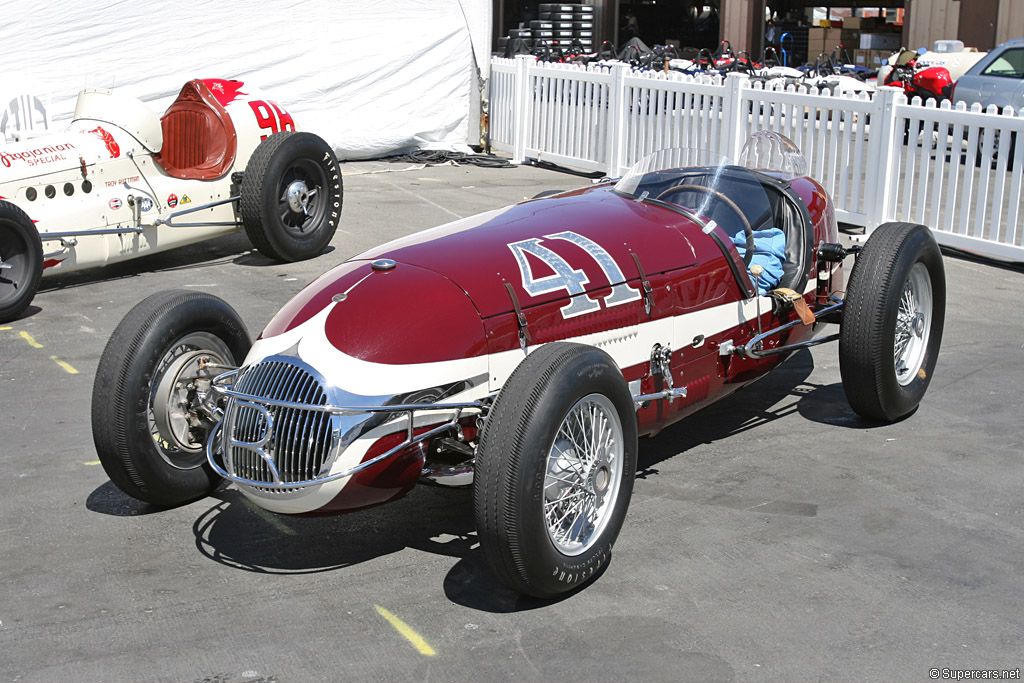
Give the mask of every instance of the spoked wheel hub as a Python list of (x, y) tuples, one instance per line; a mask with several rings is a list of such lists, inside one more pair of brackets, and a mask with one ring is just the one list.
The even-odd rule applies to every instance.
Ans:
[(589, 469), (586, 484), (586, 490), (594, 496), (596, 500), (600, 503), (608, 492), (612, 483), (612, 473), (610, 464), (602, 460), (593, 464)]
[(898, 383), (903, 386), (908, 385), (920, 371), (927, 347), (933, 304), (931, 280), (927, 269), (924, 264), (918, 262), (912, 268), (902, 291), (897, 316), (894, 345), (894, 365)]
[(622, 426), (615, 408), (604, 395), (591, 394), (578, 401), (564, 418), (549, 453), (544, 486), (544, 515), (549, 538), (558, 550), (566, 555), (578, 555), (590, 548), (601, 535), (611, 515), (622, 482), (623, 439)]

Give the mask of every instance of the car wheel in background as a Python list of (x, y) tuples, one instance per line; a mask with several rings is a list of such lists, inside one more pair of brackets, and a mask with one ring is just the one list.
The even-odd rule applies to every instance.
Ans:
[(244, 173), (240, 190), (239, 210), (246, 233), (256, 249), (270, 258), (290, 262), (311, 258), (321, 254), (333, 238), (340, 221), (343, 197), (343, 183), (339, 164), (332, 149), (323, 139), (311, 133), (289, 131), (275, 134), (262, 141), (253, 154)]
[(37, 230), (25, 212), (15, 205), (6, 201), (0, 201), (0, 323), (8, 322), (17, 318), (22, 314), (32, 300), (38, 288), (43, 268), (43, 257), (41, 243)]

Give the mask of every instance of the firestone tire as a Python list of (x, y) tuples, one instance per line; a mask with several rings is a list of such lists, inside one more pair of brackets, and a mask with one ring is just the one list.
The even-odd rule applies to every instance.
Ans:
[(934, 371), (943, 331), (946, 290), (941, 252), (927, 226), (907, 223), (886, 223), (875, 230), (858, 256), (848, 285), (840, 332), (839, 357), (843, 387), (852, 408), (867, 420), (889, 423), (902, 419), (917, 408), (925, 393)]
[(516, 369), (499, 394), (486, 420), (476, 458), (473, 487), (474, 510), (481, 547), (489, 566), (503, 583), (517, 592), (544, 599), (559, 596), (589, 581), (606, 564), (627, 512), (635, 475), (637, 452), (637, 427), (632, 398), (620, 370), (605, 352), (590, 346), (554, 342), (532, 352)]
[(239, 212), (247, 235), (257, 250), (269, 257), (281, 261), (292, 262), (316, 257), (327, 247), (336, 232), (342, 211), (343, 183), (339, 164), (332, 149), (322, 138), (310, 133), (286, 131), (267, 137), (255, 150), (244, 173), (240, 189)]
[(92, 426), (94, 442), (100, 460), (111, 481), (125, 493), (141, 501), (168, 507), (180, 505), (208, 495), (222, 482), (205, 459), (206, 429), (191, 423), (183, 405), (195, 399), (194, 381), (198, 378), (209, 379), (228, 370), (222, 366), (238, 367), (252, 343), (238, 314), (224, 301), (209, 294), (187, 291), (163, 291), (150, 296), (134, 307), (116, 328), (101, 357), (94, 384), (92, 402)]
[(29, 305), (38, 289), (43, 268), (43, 254), (39, 235), (32, 222), (22, 209), (8, 201), (0, 201), (0, 324), (17, 319)]

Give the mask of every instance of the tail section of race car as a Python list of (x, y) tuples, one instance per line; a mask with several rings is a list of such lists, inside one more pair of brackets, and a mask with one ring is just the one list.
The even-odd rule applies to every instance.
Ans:
[(198, 79), (187, 82), (162, 117), (135, 98), (106, 89), (86, 89), (79, 94), (72, 122), (65, 131), (8, 145), (0, 149), (0, 263), (8, 278), (0, 278), (0, 321), (18, 317), (34, 296), (41, 275), (99, 266), (224, 235), (244, 227), (257, 249), (274, 259), (292, 261), (317, 256), (331, 239), (341, 218), (342, 184), (338, 162), (328, 144), (311, 133), (299, 132), (289, 111), (246, 82), (222, 79)]

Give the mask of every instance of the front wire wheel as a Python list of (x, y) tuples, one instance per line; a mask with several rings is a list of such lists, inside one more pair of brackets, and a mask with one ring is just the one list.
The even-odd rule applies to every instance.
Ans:
[(487, 417), (476, 456), (473, 486), (474, 508), (481, 547), (488, 564), (502, 582), (515, 591), (540, 598), (554, 598), (590, 581), (609, 560), (612, 546), (622, 526), (632, 492), (637, 456), (637, 425), (631, 394), (620, 370), (605, 352), (590, 346), (554, 342), (534, 350), (522, 361), (502, 388)]
[(206, 460), (204, 447), (212, 426), (199, 405), (213, 377), (241, 364), (250, 347), (250, 338), (237, 312), (217, 296), (191, 291), (165, 291), (149, 296), (133, 308), (115, 329), (101, 357), (94, 382), (92, 402), (92, 434), (100, 462), (113, 483), (125, 493), (141, 501), (168, 507), (184, 504), (211, 493), (222, 481)]

